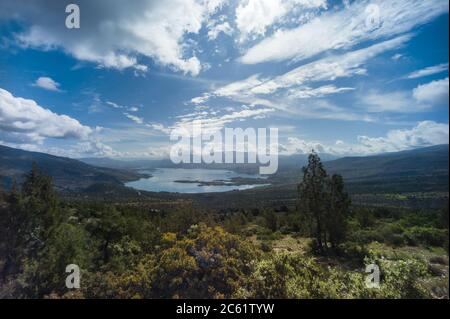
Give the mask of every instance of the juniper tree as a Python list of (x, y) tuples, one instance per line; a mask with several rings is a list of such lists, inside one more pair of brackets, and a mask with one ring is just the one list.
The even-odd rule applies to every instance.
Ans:
[(327, 191), (327, 174), (318, 155), (313, 151), (308, 158), (308, 165), (303, 168), (303, 178), (301, 182), (298, 186), (300, 209), (305, 214), (306, 219), (309, 223), (317, 241), (318, 249), (322, 253), (326, 245), (325, 224), (325, 219), (327, 207), (325, 198), (328, 196)]
[(333, 175), (329, 180), (329, 207), (326, 218), (326, 229), (329, 237), (329, 241), (334, 250), (345, 239), (346, 223), (349, 212), (350, 200), (347, 194), (344, 190), (343, 178), (339, 175)]
[(309, 155), (307, 166), (303, 168), (303, 175), (302, 180), (298, 186), (299, 204), (299, 208), (312, 233), (316, 240), (317, 244), (317, 249), (322, 253), (329, 249), (329, 243), (334, 250), (345, 237), (346, 221), (349, 209), (350, 201), (344, 190), (344, 186), (342, 177), (338, 175), (333, 175), (330, 179), (318, 155), (314, 151)]

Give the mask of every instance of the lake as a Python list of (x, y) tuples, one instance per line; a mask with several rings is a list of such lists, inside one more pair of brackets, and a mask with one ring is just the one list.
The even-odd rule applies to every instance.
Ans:
[[(126, 183), (126, 186), (141, 190), (156, 192), (163, 192), (196, 193), (219, 192), (250, 189), (255, 187), (269, 185), (258, 183), (258, 179), (265, 178), (258, 175), (254, 175), (239, 173), (227, 170), (211, 169), (194, 169), (172, 168), (160, 168), (150, 171), (139, 171), (142, 173), (147, 173), (153, 176), (149, 178), (142, 178), (136, 181)], [(246, 180), (245, 184), (241, 183), (233, 184), (233, 179), (238, 179), (241, 178)], [(255, 183), (251, 183), (248, 179), (255, 179)]]

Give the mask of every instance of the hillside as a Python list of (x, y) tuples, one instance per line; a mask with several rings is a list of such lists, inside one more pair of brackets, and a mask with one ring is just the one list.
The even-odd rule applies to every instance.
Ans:
[(345, 179), (349, 187), (353, 188), (357, 187), (359, 192), (367, 191), (372, 192), (380, 191), (385, 192), (437, 191), (448, 191), (449, 144), (411, 150), (364, 157), (347, 157), (324, 163), (327, 169), (331, 173), (337, 173), (342, 175)]
[(54, 183), (58, 190), (63, 191), (72, 191), (84, 189), (97, 183), (103, 183), (117, 185), (122, 185), (124, 182), (138, 179), (141, 175), (135, 172), (126, 170), (122, 170), (92, 166), (77, 160), (64, 157), (60, 157), (42, 153), (25, 151), (0, 145), (0, 186), (9, 188), (14, 178), (19, 183), (24, 174), (29, 171), (34, 161), (44, 171), (53, 178)]
[[(406, 151), (361, 157), (347, 157), (331, 160), (332, 156), (323, 156), (324, 165), (329, 173), (341, 174), (344, 178), (348, 191), (355, 194), (384, 193), (429, 192), (448, 192), (448, 161), (449, 145), (444, 145), (429, 147)], [(30, 169), (31, 164), (34, 160), (42, 169), (52, 176), (59, 190), (89, 190), (89, 192), (108, 189), (108, 185), (116, 185), (110, 189), (122, 189), (123, 182), (137, 179), (140, 175), (131, 168), (148, 167), (155, 167), (168, 165), (169, 160), (151, 161), (123, 161), (107, 159), (83, 159), (92, 165), (77, 160), (40, 153), (24, 151), (3, 146), (0, 146), (0, 169), (1, 185), (8, 187), (11, 183), (13, 178), (20, 180), (21, 176)], [(245, 197), (244, 193), (256, 197), (260, 194), (265, 198), (274, 199), (295, 197), (295, 186), (301, 175), (301, 168), (307, 161), (306, 154), (280, 158), (279, 172), (268, 179), (272, 186), (257, 190), (239, 192), (240, 196)], [(218, 168), (233, 168), (219, 166)], [(240, 169), (245, 170), (244, 164)], [(233, 191), (232, 198), (236, 197)], [(109, 166), (114, 168), (100, 167)]]
[[(353, 202), (366, 204), (429, 208), (439, 208), (448, 197), (449, 179), (448, 173), (449, 145), (440, 145), (418, 149), (363, 157), (347, 157), (330, 161), (323, 161), (329, 174), (341, 174), (344, 178), (346, 190), (351, 194)], [(295, 206), (297, 199), (297, 184), (300, 180), (302, 175), (301, 168), (305, 163), (305, 158), (299, 156), (298, 166), (280, 166), (279, 172), (268, 179), (272, 186), (241, 191), (237, 191), (220, 194), (199, 194), (194, 196), (204, 207), (221, 207), (225, 209), (238, 209), (242, 207), (280, 207), (286, 205)]]

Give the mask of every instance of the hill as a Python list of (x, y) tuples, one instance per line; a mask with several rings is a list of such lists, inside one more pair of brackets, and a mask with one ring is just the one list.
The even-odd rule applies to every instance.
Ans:
[(351, 189), (357, 186), (360, 192), (367, 191), (374, 192), (378, 191), (389, 192), (432, 191), (448, 191), (449, 144), (404, 151), (363, 157), (347, 157), (324, 163), (327, 169), (331, 173), (337, 173), (342, 175)]
[[(373, 156), (347, 157), (323, 162), (329, 174), (341, 174), (344, 179), (346, 189), (350, 194), (354, 203), (360, 204), (383, 205), (423, 208), (440, 208), (448, 198), (449, 176), (448, 177), (449, 149), (448, 144), (392, 153), (387, 153)], [(218, 194), (199, 194), (194, 196), (204, 207), (221, 207), (225, 210), (237, 210), (243, 207), (281, 207), (285, 205), (295, 207), (297, 200), (297, 184), (302, 176), (301, 167), (307, 162), (303, 156), (298, 156), (298, 165), (281, 166), (277, 173), (269, 177), (270, 186), (241, 191), (236, 191)]]
[(123, 170), (92, 166), (77, 160), (64, 157), (60, 157), (42, 153), (25, 151), (0, 145), (0, 185), (8, 189), (11, 185), (14, 178), (18, 182), (20, 182), (24, 174), (30, 171), (33, 161), (45, 172), (52, 177), (55, 185), (59, 191), (75, 191), (84, 189), (97, 183), (117, 185), (123, 185), (123, 182), (135, 180), (141, 177), (141, 175), (131, 170)]

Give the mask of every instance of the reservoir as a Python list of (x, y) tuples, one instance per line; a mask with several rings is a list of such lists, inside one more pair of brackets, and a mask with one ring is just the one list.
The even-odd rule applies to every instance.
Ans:
[(202, 193), (215, 192), (222, 192), (236, 190), (242, 190), (269, 185), (260, 180), (265, 178), (263, 176), (240, 173), (227, 170), (213, 169), (195, 169), (173, 168), (158, 168), (151, 171), (139, 171), (142, 173), (147, 173), (152, 175), (152, 177), (146, 178), (142, 178), (138, 180), (126, 183), (126, 186), (141, 190), (156, 192)]

